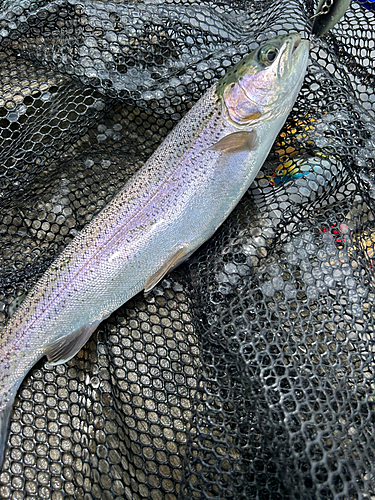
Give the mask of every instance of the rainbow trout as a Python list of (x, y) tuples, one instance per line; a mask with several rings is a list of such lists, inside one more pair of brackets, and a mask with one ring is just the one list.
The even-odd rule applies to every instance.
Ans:
[(103, 210), (63, 251), (33, 288), (0, 335), (0, 460), (3, 460), (13, 402), (18, 389), (26, 374), (44, 354), (52, 365), (64, 363), (76, 354), (103, 320), (141, 290), (149, 291), (172, 269), (187, 258), (214, 233), (231, 212), (250, 185), (266, 158), (296, 99), (303, 81), (308, 61), (309, 43), (295, 33), (267, 41), (239, 62), (200, 99), (175, 128), (145, 164)]

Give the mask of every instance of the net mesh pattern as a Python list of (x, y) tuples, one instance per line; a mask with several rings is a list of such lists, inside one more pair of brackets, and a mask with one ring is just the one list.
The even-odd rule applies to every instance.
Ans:
[[(311, 61), (299, 98), (258, 177), (228, 220), (198, 252), (145, 297), (142, 293), (113, 313), (75, 358), (61, 366), (51, 367), (43, 358), (26, 377), (16, 398), (6, 456), (0, 476), (0, 496), (5, 499), (139, 500), (212, 499), (375, 499), (374, 324), (375, 204), (375, 48), (374, 13), (353, 2), (342, 21), (324, 39), (312, 40)], [(5, 324), (12, 310), (59, 253), (146, 160), (204, 91), (260, 41), (292, 30), (308, 35), (316, 5), (311, 1), (200, 1), (185, 0), (116, 2), (81, 0), (7, 0), (0, 2), (0, 132), (1, 136), (0, 205), (0, 320)]]

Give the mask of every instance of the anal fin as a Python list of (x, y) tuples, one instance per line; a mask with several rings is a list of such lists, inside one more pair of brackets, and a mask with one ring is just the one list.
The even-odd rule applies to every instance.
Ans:
[(162, 265), (160, 269), (147, 279), (145, 283), (144, 288), (145, 293), (149, 292), (153, 288), (157, 285), (170, 270), (177, 265), (186, 258), (186, 254), (187, 250), (185, 246), (180, 248)]
[(70, 334), (59, 339), (46, 347), (46, 355), (50, 364), (55, 365), (65, 363), (75, 356), (84, 345), (99, 325), (101, 321), (96, 321), (82, 326)]

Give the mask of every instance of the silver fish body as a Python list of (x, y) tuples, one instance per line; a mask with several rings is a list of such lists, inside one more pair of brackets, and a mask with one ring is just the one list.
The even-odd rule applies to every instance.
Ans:
[(52, 364), (63, 363), (75, 355), (99, 324), (115, 310), (143, 289), (149, 290), (172, 268), (184, 260), (212, 235), (233, 209), (256, 176), (294, 103), (303, 81), (308, 59), (308, 41), (302, 41), (299, 35), (293, 34), (269, 41), (241, 61), (207, 92), (176, 127), (148, 161), (91, 223), (71, 242), (34, 287), (1, 333), (0, 342), (0, 462), (3, 457), (8, 432), (10, 413), (18, 387), (31, 367), (45, 354)]

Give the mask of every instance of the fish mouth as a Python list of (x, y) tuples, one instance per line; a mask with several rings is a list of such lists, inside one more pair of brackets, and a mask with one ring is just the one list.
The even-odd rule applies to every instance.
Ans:
[(289, 54), (291, 58), (296, 56), (296, 53), (301, 45), (302, 41), (301, 35), (299, 34), (294, 34), (293, 36), (292, 34), (292, 39), (290, 45), (290, 49)]
[(294, 54), (294, 52), (298, 47), (300, 44), (302, 39), (300, 34), (296, 34), (295, 37), (294, 43), (293, 46), (292, 51)]
[(299, 33), (293, 33), (286, 36), (284, 40), (284, 44), (281, 50), (278, 68), (278, 74), (279, 78), (292, 75), (293, 72), (296, 71), (299, 66), (304, 66), (307, 61), (309, 50), (309, 40), (303, 39)]
[(300, 34), (294, 33), (296, 34), (291, 35), (291, 39), (289, 45), (289, 52), (288, 56), (289, 66), (289, 70), (292, 70), (292, 67), (296, 64), (299, 59), (303, 59), (308, 56), (308, 52), (309, 42), (308, 40), (302, 38)]

